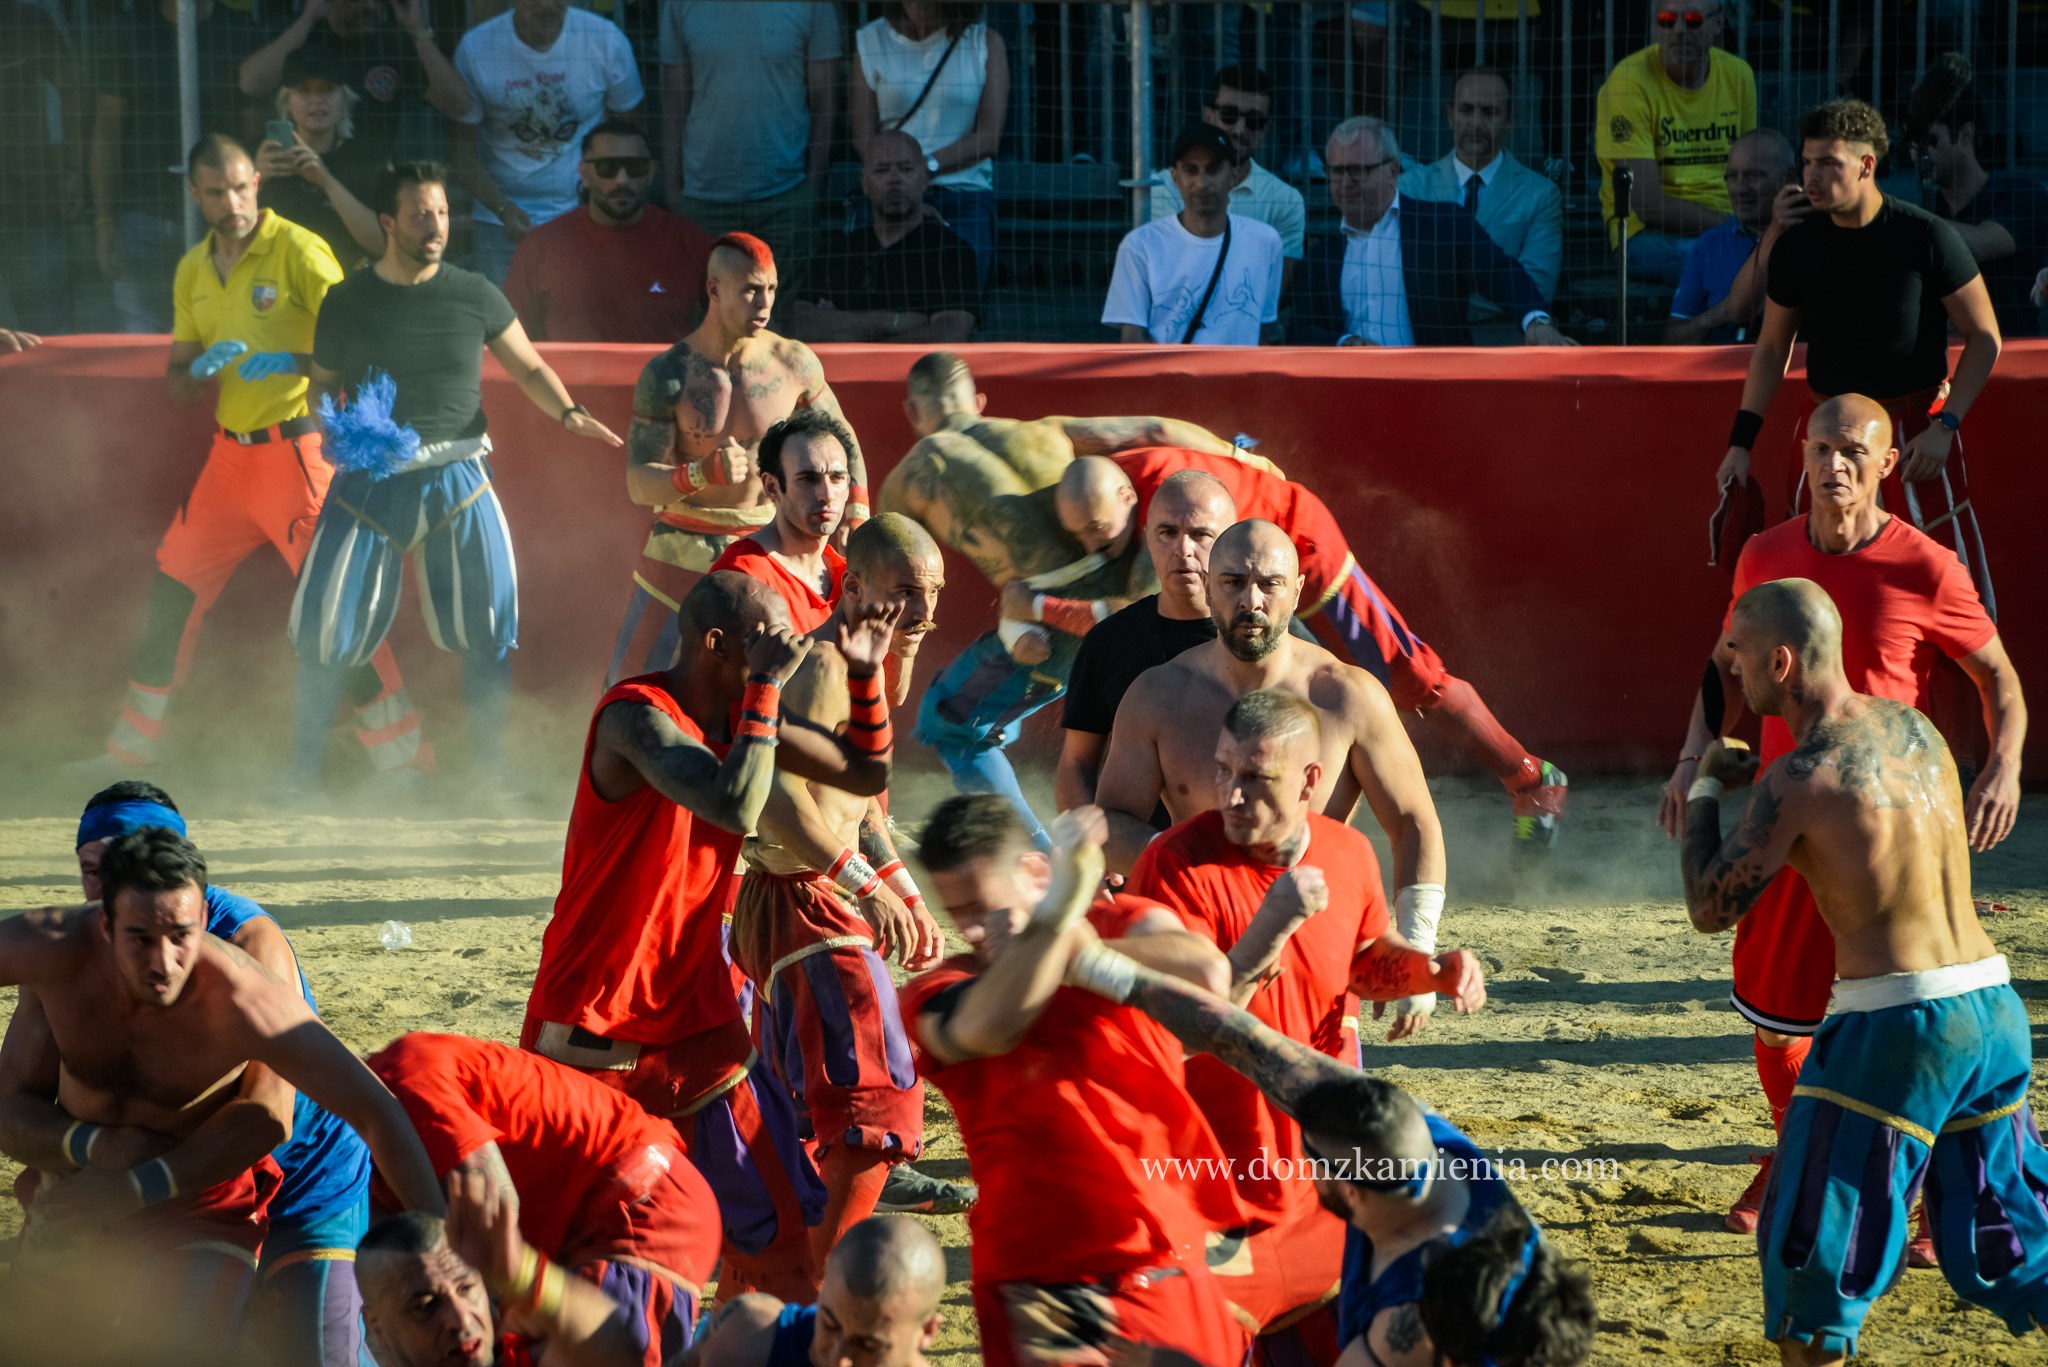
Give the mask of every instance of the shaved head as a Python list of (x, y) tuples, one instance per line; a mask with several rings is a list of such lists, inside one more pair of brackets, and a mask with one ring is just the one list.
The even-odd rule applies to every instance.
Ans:
[(903, 1295), (910, 1298), (920, 1319), (938, 1309), (947, 1282), (943, 1250), (926, 1227), (906, 1215), (878, 1215), (862, 1221), (844, 1234), (827, 1260), (827, 1276), (838, 1275), (849, 1293), (867, 1301), (887, 1301)]
[(901, 514), (885, 512), (877, 515), (860, 525), (849, 537), (846, 549), (847, 568), (864, 577), (871, 577), (896, 568), (920, 565), (940, 560), (940, 548), (928, 531), (915, 521)]
[(1145, 511), (1145, 544), (1159, 584), (1161, 609), (1167, 615), (1184, 619), (1208, 616), (1207, 578), (1210, 554), (1217, 537), (1237, 520), (1235, 505), (1226, 485), (1208, 473), (1186, 468), (1168, 477), (1158, 488)]
[(1227, 559), (1233, 565), (1243, 566), (1255, 561), (1274, 560), (1284, 564), (1287, 573), (1299, 575), (1298, 552), (1286, 532), (1273, 523), (1260, 519), (1250, 519), (1234, 524), (1219, 537), (1212, 555), (1212, 565)]
[(743, 279), (751, 272), (775, 272), (776, 265), (772, 251), (764, 241), (750, 234), (730, 233), (717, 238), (708, 261), (712, 274), (731, 279)]
[(757, 625), (788, 625), (787, 607), (783, 598), (763, 583), (735, 570), (723, 570), (700, 579), (683, 599), (678, 612), (681, 637), (687, 650), (692, 642), (701, 642), (706, 634), (716, 629), (744, 644)]
[(1208, 594), (1220, 641), (1228, 653), (1245, 662), (1256, 662), (1274, 653), (1284, 643), (1302, 588), (1297, 549), (1284, 531), (1270, 522), (1254, 519), (1236, 523), (1218, 537), (1210, 554)]
[(1156, 491), (1146, 513), (1148, 526), (1162, 520), (1162, 505), (1173, 521), (1185, 521), (1190, 514), (1220, 517), (1221, 524), (1226, 527), (1236, 521), (1236, 510), (1233, 497), (1223, 482), (1205, 471), (1185, 469), (1170, 475)]
[(1808, 421), (1808, 431), (1817, 429), (1864, 438), (1874, 450), (1889, 449), (1893, 443), (1893, 430), (1890, 415), (1884, 407), (1876, 401), (1860, 394), (1848, 393), (1828, 399), (1815, 408)]
[(1063, 473), (1057, 487), (1056, 502), (1061, 523), (1088, 551), (1120, 554), (1127, 545), (1136, 521), (1137, 495), (1127, 475), (1112, 461), (1098, 455), (1074, 458)]
[(1737, 625), (1755, 635), (1757, 645), (1765, 650), (1787, 647), (1807, 675), (1841, 671), (1842, 622), (1838, 609), (1824, 589), (1809, 579), (1793, 578), (1764, 583), (1751, 588), (1738, 601), (1734, 610)]
[(1307, 737), (1313, 742), (1320, 740), (1320, 721), (1314, 706), (1299, 695), (1278, 689), (1260, 689), (1246, 694), (1234, 703), (1224, 719), (1224, 730), (1233, 739), (1249, 743)]

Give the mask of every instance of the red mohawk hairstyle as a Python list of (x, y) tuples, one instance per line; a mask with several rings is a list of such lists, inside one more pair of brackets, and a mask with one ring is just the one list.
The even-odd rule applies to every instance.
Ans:
[(753, 235), (741, 232), (732, 232), (721, 236), (713, 243), (713, 250), (727, 249), (741, 255), (756, 268), (762, 270), (774, 270), (775, 263), (772, 251), (764, 241)]

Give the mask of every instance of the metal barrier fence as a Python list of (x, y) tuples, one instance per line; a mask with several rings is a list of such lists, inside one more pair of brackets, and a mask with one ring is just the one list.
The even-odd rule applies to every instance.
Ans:
[[(371, 254), (326, 182), (367, 201), (389, 156), (429, 155), (455, 160), (456, 257), (503, 277), (528, 221), (579, 211), (579, 139), (606, 112), (625, 112), (648, 130), (647, 193), (713, 232), (751, 228), (778, 249), (785, 290), (777, 324), (814, 340), (1103, 340), (1142, 333), (1161, 341), (1519, 343), (1532, 296), (1577, 340), (1739, 339), (1749, 319), (1668, 331), (1672, 309), (1698, 314), (1700, 294), (1680, 277), (1689, 231), (1735, 211), (1758, 230), (1757, 186), (1721, 174), (1731, 141), (1752, 127), (1792, 134), (1803, 111), (1844, 92), (1874, 102), (1895, 129), (1886, 188), (1970, 223), (1996, 211), (2014, 247), (1998, 268), (2014, 279), (2048, 264), (2048, 21), (2022, 0), (1316, 0), (908, 5), (606, 0), (563, 17), (556, 0), (153, 0), (0, 0), (0, 189), (0, 324), (50, 332), (167, 329), (174, 262), (204, 228), (183, 189), (182, 153), (201, 131), (239, 136), (263, 163), (266, 205), (314, 219), (348, 266)], [(1699, 206), (1643, 222), (1622, 286), (1603, 186), (1624, 142), (1640, 147), (1638, 190)], [(1206, 119), (1257, 165), (1188, 181), (1197, 203), (1187, 214), (1168, 163), (1184, 129)], [(1973, 73), (1932, 130), (1905, 127), (1915, 84), (1952, 77), (1951, 52)], [(1392, 268), (1367, 240), (1398, 187), (1403, 249)], [(1352, 125), (1333, 170), (1329, 133), (1361, 115), (1385, 126)], [(339, 120), (316, 97), (328, 77), (344, 86)], [(1220, 198), (1234, 232), (1217, 268), (1221, 214), (1202, 207)], [(1475, 208), (1464, 181), (1493, 151)]]

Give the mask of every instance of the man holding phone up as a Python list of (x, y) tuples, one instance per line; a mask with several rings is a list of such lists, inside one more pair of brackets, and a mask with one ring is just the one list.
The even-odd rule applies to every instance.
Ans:
[(1732, 216), (1702, 235), (1687, 260), (1671, 305), (1671, 320), (1665, 327), (1663, 341), (1675, 345), (1716, 345), (1753, 341), (1762, 315), (1769, 257), (1780, 237), (1812, 211), (1798, 176), (1797, 157), (1788, 140), (1774, 129), (1760, 128), (1742, 136), (1730, 146), (1723, 177), (1731, 203)]

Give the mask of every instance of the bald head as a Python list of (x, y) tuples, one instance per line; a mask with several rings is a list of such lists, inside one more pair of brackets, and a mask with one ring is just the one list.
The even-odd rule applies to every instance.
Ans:
[(1808, 432), (1820, 430), (1834, 434), (1862, 438), (1874, 451), (1888, 449), (1892, 444), (1892, 425), (1890, 415), (1880, 403), (1861, 394), (1847, 393), (1826, 400), (1815, 408), (1808, 421)]
[(986, 401), (976, 392), (974, 378), (964, 360), (952, 352), (934, 352), (926, 355), (913, 364), (907, 376), (908, 395), (903, 406), (913, 428), (921, 436), (928, 436), (947, 426), (956, 415), (980, 416)]
[(1235, 569), (1256, 565), (1265, 566), (1280, 565), (1288, 575), (1299, 575), (1298, 553), (1290, 537), (1278, 526), (1262, 519), (1248, 519), (1231, 525), (1218, 539), (1212, 557), (1212, 566), (1230, 565)]
[(1258, 662), (1278, 650), (1285, 641), (1302, 587), (1297, 550), (1285, 532), (1270, 522), (1252, 519), (1234, 524), (1218, 538), (1210, 554), (1208, 588), (1211, 617), (1218, 627), (1219, 641), (1228, 652), (1244, 662)]
[(837, 1276), (848, 1293), (863, 1300), (880, 1302), (906, 1297), (920, 1320), (938, 1309), (947, 1282), (943, 1251), (931, 1233), (915, 1220), (905, 1215), (879, 1215), (863, 1220), (844, 1235), (827, 1260), (827, 1276)]
[(1128, 543), (1136, 517), (1137, 495), (1128, 477), (1113, 461), (1096, 455), (1075, 458), (1063, 473), (1057, 489), (1056, 501), (1061, 524), (1090, 552), (1120, 553)]
[(1236, 521), (1236, 508), (1229, 490), (1222, 481), (1205, 471), (1186, 468), (1169, 476), (1156, 491), (1146, 513), (1148, 526), (1156, 524), (1165, 513), (1177, 521), (1185, 521), (1191, 513), (1220, 519), (1219, 527), (1227, 527)]
[(1795, 578), (1768, 582), (1751, 588), (1737, 602), (1734, 612), (1737, 629), (1753, 637), (1757, 647), (1767, 652), (1782, 647), (1789, 649), (1803, 672), (1809, 675), (1841, 672), (1842, 622), (1837, 608), (1825, 590), (1811, 580)]
[(890, 570), (939, 561), (941, 548), (924, 527), (902, 514), (883, 512), (863, 523), (849, 536), (846, 549), (848, 571), (867, 577), (886, 574)]
[(714, 630), (742, 644), (749, 639), (757, 626), (788, 624), (787, 606), (780, 596), (763, 583), (735, 570), (724, 570), (702, 577), (683, 599), (678, 612), (680, 635), (686, 653)]

